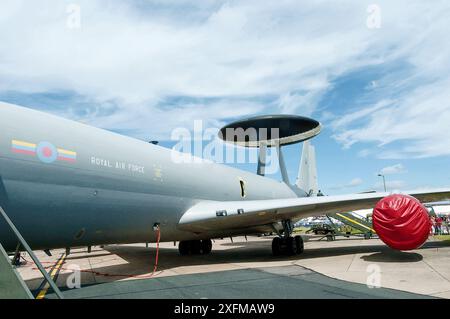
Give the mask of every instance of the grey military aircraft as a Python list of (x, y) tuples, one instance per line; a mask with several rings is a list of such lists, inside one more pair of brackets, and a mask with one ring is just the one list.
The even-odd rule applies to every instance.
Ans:
[[(125, 243), (155, 242), (159, 230), (161, 241), (178, 241), (181, 255), (211, 253), (213, 238), (272, 232), (279, 234), (272, 241), (273, 254), (294, 254), (303, 252), (303, 242), (300, 236), (292, 237), (293, 223), (304, 217), (371, 208), (389, 193), (372, 193), (331, 196), (318, 196), (314, 149), (308, 140), (320, 132), (320, 123), (308, 118), (292, 116), (268, 116), (249, 119), (233, 123), (221, 130), (222, 134), (227, 128), (276, 127), (280, 129), (278, 136), (256, 136), (243, 139), (221, 136), (225, 141), (248, 147), (259, 147), (259, 164), (257, 174), (214, 163), (174, 163), (170, 149), (16, 105), (0, 103), (0, 204), (33, 250)], [(297, 181), (293, 186), (289, 182), (280, 146), (304, 141), (303, 152)], [(264, 176), (265, 152), (267, 147), (277, 147), (283, 180), (279, 181)], [(450, 189), (408, 192), (420, 201), (437, 201), (450, 198)], [(4, 221), (0, 219), (0, 242), (7, 251), (15, 251), (17, 239)]]

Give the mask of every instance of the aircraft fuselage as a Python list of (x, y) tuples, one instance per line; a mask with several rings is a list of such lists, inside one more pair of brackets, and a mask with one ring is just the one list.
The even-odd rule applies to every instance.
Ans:
[[(156, 239), (152, 226), (156, 223), (161, 224), (161, 241), (172, 241), (219, 237), (229, 235), (220, 233), (195, 234), (177, 229), (178, 222), (185, 211), (200, 200), (218, 200), (225, 201), (290, 198), (298, 196), (289, 186), (281, 182), (227, 166), (211, 163), (175, 163), (172, 158), (171, 150), (128, 137), (29, 109), (0, 103), (0, 204), (33, 249), (38, 249), (119, 243), (152, 242)], [(7, 251), (14, 250), (18, 240), (0, 219), (0, 241)], [(245, 184), (245, 198), (241, 192), (241, 179)], [(245, 233), (249, 230), (241, 229), (230, 232)]]

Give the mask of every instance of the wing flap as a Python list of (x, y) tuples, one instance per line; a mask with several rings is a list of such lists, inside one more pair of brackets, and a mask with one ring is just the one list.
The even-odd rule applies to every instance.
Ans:
[[(295, 220), (307, 217), (351, 211), (372, 208), (381, 199), (392, 193), (368, 193), (364, 194), (295, 198), (267, 200), (233, 201), (202, 201), (192, 207), (181, 217), (178, 227), (183, 230), (195, 232), (216, 231), (221, 230), (245, 228), (256, 226), (271, 224), (286, 219), (291, 219)], [(416, 197), (419, 201), (424, 202), (444, 200), (450, 199), (450, 189), (442, 189), (438, 190), (405, 192), (402, 194), (406, 194)]]

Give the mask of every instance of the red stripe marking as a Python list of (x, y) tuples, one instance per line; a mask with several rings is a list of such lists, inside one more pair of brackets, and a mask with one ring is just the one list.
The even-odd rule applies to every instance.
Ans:
[(35, 151), (31, 151), (19, 149), (12, 148), (12, 152), (21, 154), (34, 155), (37, 153)]

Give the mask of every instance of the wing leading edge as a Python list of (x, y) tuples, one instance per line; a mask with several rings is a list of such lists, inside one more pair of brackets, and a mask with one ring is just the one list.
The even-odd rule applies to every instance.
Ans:
[[(199, 232), (215, 231), (231, 229), (237, 229), (270, 224), (287, 219), (299, 219), (307, 217), (372, 208), (381, 199), (392, 193), (370, 193), (368, 194), (360, 194), (329, 196), (295, 198), (268, 200), (238, 201), (203, 201), (196, 204), (184, 213), (179, 222), (179, 228), (186, 231)], [(401, 192), (412, 196), (423, 202), (428, 202), (446, 200), (450, 199), (450, 189), (436, 189), (438, 190), (424, 191)]]

